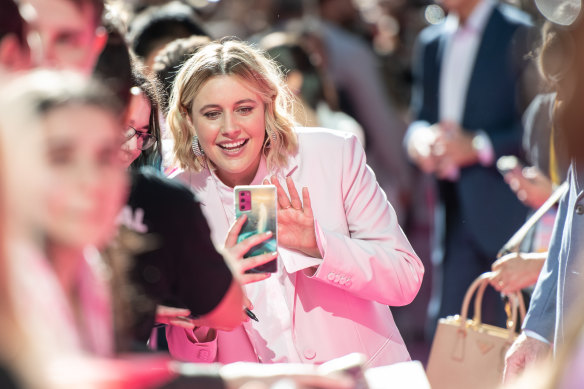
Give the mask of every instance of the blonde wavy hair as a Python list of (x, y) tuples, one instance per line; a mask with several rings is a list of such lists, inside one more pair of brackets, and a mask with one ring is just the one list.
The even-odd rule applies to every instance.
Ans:
[(278, 66), (261, 51), (241, 41), (229, 38), (209, 43), (201, 48), (185, 62), (175, 80), (170, 98), (167, 122), (174, 138), (173, 155), (175, 163), (181, 168), (199, 172), (208, 166), (207, 156), (195, 157), (191, 147), (193, 130), (197, 133), (190, 122), (191, 108), (194, 100), (206, 81), (216, 76), (226, 75), (239, 77), (256, 93), (262, 98), (264, 104), (266, 133), (262, 150), (267, 162), (268, 169), (277, 168), (285, 166), (289, 156), (297, 152), (298, 144), (291, 115), (292, 101), (291, 95), (284, 83), (282, 74)]

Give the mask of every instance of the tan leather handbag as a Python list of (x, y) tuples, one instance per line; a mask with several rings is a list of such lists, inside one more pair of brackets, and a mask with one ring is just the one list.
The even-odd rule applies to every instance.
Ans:
[[(525, 314), (525, 306), (520, 292), (509, 295), (507, 329), (482, 323), (481, 318), (481, 308), (483, 295), (488, 283), (491, 273), (484, 273), (473, 282), (467, 291), (462, 305), (461, 314), (440, 319), (431, 349), (427, 370), (428, 379), (433, 389), (492, 389), (497, 387), (501, 381), (504, 367), (504, 357), (507, 350), (517, 336), (515, 323), (519, 315), (523, 318)], [(475, 301), (474, 316), (472, 320), (467, 320), (469, 304), (476, 291)]]

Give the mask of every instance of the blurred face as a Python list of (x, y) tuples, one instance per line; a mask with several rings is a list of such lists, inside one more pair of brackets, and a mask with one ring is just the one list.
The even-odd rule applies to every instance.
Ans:
[(35, 22), (35, 27), (38, 31), (42, 42), (42, 66), (50, 68), (65, 69), (72, 69), (87, 75), (91, 74), (95, 63), (105, 43), (106, 37), (105, 32), (98, 32), (94, 14), (95, 10), (87, 2), (77, 6), (73, 0), (26, 0), (35, 8), (37, 18)]
[(139, 157), (142, 151), (141, 148), (144, 144), (144, 135), (149, 133), (149, 122), (151, 107), (149, 102), (142, 92), (138, 94), (133, 94), (130, 101), (126, 119), (127, 127), (126, 125), (125, 141), (122, 146), (122, 160), (126, 167), (129, 167), (133, 161)]
[(51, 185), (48, 198), (48, 206), (49, 220), (47, 232), (52, 242), (69, 247), (79, 248), (89, 244), (103, 246), (111, 237), (115, 229), (114, 225), (116, 217), (125, 201), (127, 186), (124, 167), (119, 158), (120, 138), (120, 126), (118, 121), (110, 114), (96, 107), (72, 105), (55, 109), (46, 116), (45, 122), (48, 150), (48, 166)]
[[(44, 134), (36, 121), (29, 121), (26, 126), (21, 123), (4, 123), (0, 128), (0, 156), (3, 166), (2, 179), (3, 215), (6, 228), (11, 234), (10, 239), (19, 237), (27, 239), (33, 237), (46, 223), (46, 191), (49, 186), (46, 163), (44, 156), (45, 139)], [(22, 115), (22, 112), (9, 112), (13, 115)], [(4, 111), (2, 115), (8, 115)]]
[(243, 184), (249, 184), (253, 179), (259, 165), (265, 134), (264, 104), (259, 95), (249, 88), (246, 82), (235, 76), (217, 76), (206, 81), (193, 101), (191, 119), (202, 149), (207, 157), (216, 167), (216, 174), (226, 185), (233, 186)]

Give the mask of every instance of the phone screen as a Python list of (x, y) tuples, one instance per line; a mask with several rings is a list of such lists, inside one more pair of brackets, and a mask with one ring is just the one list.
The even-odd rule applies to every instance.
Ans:
[[(277, 194), (275, 185), (254, 185), (250, 186), (237, 186), (234, 188), (235, 202), (235, 214), (238, 219), (242, 214), (247, 214), (247, 220), (243, 226), (238, 237), (238, 243), (247, 238), (256, 234), (272, 231), (272, 237), (268, 240), (261, 243), (251, 248), (244, 256), (244, 258), (255, 256), (276, 251), (277, 249)], [(277, 272), (277, 261), (274, 260), (267, 263), (246, 271), (254, 273)]]

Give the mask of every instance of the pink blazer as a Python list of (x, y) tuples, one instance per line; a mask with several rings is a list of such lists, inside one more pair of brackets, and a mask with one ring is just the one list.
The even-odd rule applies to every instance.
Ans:
[[(274, 172), (282, 179), (291, 175), (298, 190), (305, 186), (309, 188), (316, 225), (317, 238), (323, 259), (310, 258), (298, 252), (279, 247), (278, 252), (286, 273), (291, 281), (285, 289), (286, 297), (292, 307), (291, 317), (294, 345), (303, 363), (320, 363), (353, 352), (363, 353), (369, 358), (368, 367), (384, 365), (409, 360), (409, 355), (388, 306), (401, 306), (410, 303), (418, 292), (424, 273), (423, 266), (398, 224), (395, 212), (377, 183), (373, 172), (366, 164), (364, 150), (353, 135), (321, 129), (298, 129), (299, 152), (290, 159), (287, 167)], [(270, 339), (253, 339), (257, 333), (250, 329), (249, 322), (230, 332), (219, 332), (214, 342), (193, 344), (187, 339), (183, 329), (168, 327), (167, 334), (171, 354), (179, 360), (203, 362), (259, 361), (252, 345), (260, 341), (269, 343)], [(181, 172), (174, 176), (190, 186), (197, 196), (211, 229), (214, 242), (223, 244), (229, 227), (222, 210), (217, 188), (209, 171), (199, 173)], [(305, 270), (316, 265), (318, 270), (310, 277)]]

